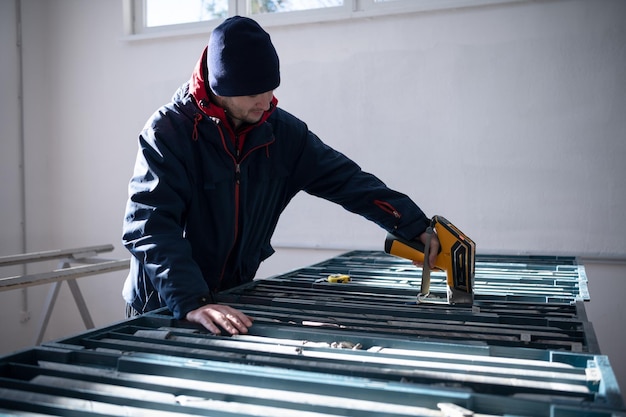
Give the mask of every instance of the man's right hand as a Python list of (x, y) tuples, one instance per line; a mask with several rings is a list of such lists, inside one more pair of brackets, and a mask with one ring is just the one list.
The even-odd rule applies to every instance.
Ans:
[(227, 305), (215, 304), (209, 304), (187, 313), (186, 320), (203, 325), (208, 330), (214, 334), (221, 334), (220, 327), (232, 335), (248, 333), (248, 329), (252, 324), (253, 319), (242, 312)]

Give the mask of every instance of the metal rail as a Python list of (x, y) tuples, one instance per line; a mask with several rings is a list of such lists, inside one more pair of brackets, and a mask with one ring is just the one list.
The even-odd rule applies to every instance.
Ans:
[[(593, 412), (593, 416), (618, 416), (623, 407), (610, 366), (604, 356), (523, 348), (478, 346), (470, 343), (436, 343), (406, 337), (396, 338), (375, 332), (367, 333), (328, 328), (296, 328), (273, 324), (254, 324), (250, 334), (233, 337), (213, 335), (188, 323), (176, 321), (163, 310), (3, 358), (0, 363), (0, 408), (45, 414), (71, 416), (78, 409), (82, 415), (145, 415), (292, 416), (351, 415), (366, 416), (391, 415), (397, 416), (510, 415), (539, 417)], [(469, 414), (451, 414), (446, 412), (450, 407), (464, 410)]]
[[(578, 264), (576, 258), (568, 257), (484, 255), (477, 255), (475, 273), (475, 297), (479, 300), (493, 300), (522, 301), (536, 303), (545, 303), (554, 302), (561, 303), (589, 300), (586, 272), (584, 266)], [(419, 289), (421, 281), (421, 268), (416, 267), (406, 260), (375, 251), (352, 251), (296, 272), (305, 275), (322, 277), (330, 271), (347, 274), (358, 280), (362, 280), (361, 284), (370, 286), (388, 288), (390, 284), (402, 288)], [(431, 291), (445, 294), (445, 274), (441, 272), (431, 272)], [(286, 274), (281, 276), (292, 281), (297, 278), (291, 274)]]
[[(176, 320), (164, 309), (0, 358), (0, 411), (10, 415), (107, 416), (321, 416), (501, 416), (508, 415), (542, 417), (587, 415), (595, 417), (624, 416), (626, 410), (608, 359), (600, 354), (578, 290), (571, 286), (567, 296), (531, 296), (542, 302), (511, 301), (498, 290), (469, 307), (415, 305), (415, 269), (379, 253), (344, 255), (316, 265), (245, 285), (217, 295), (218, 302), (229, 303), (256, 318), (247, 335), (214, 335), (188, 322)], [(327, 273), (372, 270), (347, 284), (331, 284), (320, 281)], [(522, 273), (545, 277), (550, 286), (565, 287), (545, 272), (550, 262), (545, 260), (519, 269)], [(529, 291), (522, 286), (512, 289), (513, 298)], [(512, 272), (519, 264), (505, 267)], [(375, 269), (367, 262), (377, 262)], [(566, 281), (580, 282), (580, 277)]]
[(113, 251), (113, 245), (108, 244), (104, 245), (100, 245), (77, 248), (43, 251), (12, 255), (4, 256), (0, 256), (0, 267), (21, 264), (70, 258), (76, 260), (89, 258), (95, 256), (100, 253)]
[[(542, 349), (554, 349), (580, 352), (599, 353), (598, 342), (584, 311), (583, 300), (589, 299), (586, 273), (572, 258), (482, 256), (478, 258), (476, 273), (481, 281), (475, 290), (474, 306), (459, 306), (416, 304), (416, 296), (420, 289), (421, 271), (409, 261), (379, 252), (354, 251), (311, 266), (242, 286), (218, 295), (218, 300), (240, 309), (256, 317), (258, 322), (269, 322), (292, 326), (335, 327), (348, 330), (382, 332), (392, 337), (403, 336), (454, 342), (463, 340), (497, 346), (520, 346)], [(436, 292), (438, 288), (445, 298), (445, 274), (434, 272), (431, 276), (431, 291)], [(351, 275), (351, 282), (344, 284), (331, 284), (325, 278), (334, 273)]]

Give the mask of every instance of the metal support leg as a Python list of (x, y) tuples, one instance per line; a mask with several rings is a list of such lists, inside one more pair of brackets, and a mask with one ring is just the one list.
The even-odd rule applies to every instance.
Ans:
[(75, 301), (78, 308), (86, 329), (91, 329), (95, 327), (94, 323), (91, 317), (84, 299), (81, 292), (75, 279), (68, 279), (67, 283), (71, 291)]
[(59, 291), (63, 281), (59, 281), (54, 283), (49, 292), (45, 303), (44, 304), (40, 321), (39, 328), (35, 341), (35, 345), (39, 345), (42, 341), (46, 329), (55, 303), (58, 296)]
[[(40, 321), (39, 328), (35, 341), (35, 345), (41, 344), (55, 304), (63, 281), (59, 281), (54, 283), (49, 292), (45, 303), (44, 304)], [(91, 317), (84, 299), (75, 279), (68, 279), (67, 282), (86, 328), (91, 329), (95, 327), (94, 323)], [(59, 269), (72, 267), (67, 260), (59, 261)]]

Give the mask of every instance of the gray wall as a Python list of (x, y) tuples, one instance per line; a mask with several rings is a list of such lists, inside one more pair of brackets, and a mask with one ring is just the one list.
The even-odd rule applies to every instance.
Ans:
[[(625, 266), (617, 260), (626, 258), (626, 82), (626, 2), (618, 0), (553, 0), (316, 24), (268, 27), (281, 57), (283, 83), (276, 92), (280, 105), (308, 122), (312, 130), (392, 186), (412, 196), (428, 214), (443, 214), (475, 240), (481, 253), (527, 253), (576, 255), (595, 260), (589, 267), (591, 298), (588, 310), (603, 348), (626, 387), (625, 340), (619, 329), (626, 314), (621, 298), (626, 290)], [(208, 34), (131, 41), (124, 37), (122, 1), (53, 0), (22, 0), (24, 103), (24, 135), (20, 138), (15, 1), (0, 1), (2, 111), (0, 115), (2, 185), (0, 255), (106, 243), (116, 244), (115, 257), (128, 257), (119, 242), (127, 185), (135, 155), (137, 134), (148, 116), (186, 80), (208, 38)], [(274, 240), (278, 253), (261, 268), (260, 277), (278, 273), (351, 249), (380, 249), (385, 233), (377, 227), (330, 204), (302, 194), (285, 213)], [(21, 292), (0, 293), (3, 334), (15, 335), (0, 341), (0, 351), (5, 352), (29, 345), (47, 288), (29, 288), (25, 302)], [(123, 318), (120, 290), (124, 273), (80, 279), (98, 327)], [(46, 337), (51, 339), (82, 331), (82, 324), (67, 290), (63, 290)], [(25, 152), (25, 187), (20, 180), (20, 146)], [(21, 321), (23, 306), (32, 320)]]

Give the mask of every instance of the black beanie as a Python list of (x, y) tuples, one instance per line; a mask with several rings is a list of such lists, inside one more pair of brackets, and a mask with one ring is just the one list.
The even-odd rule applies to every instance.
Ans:
[(245, 96), (259, 94), (276, 89), (280, 83), (279, 58), (268, 33), (263, 30), (257, 22), (249, 18), (239, 16), (235, 16), (227, 19), (212, 31), (208, 46), (207, 62), (209, 77), (209, 84), (214, 93), (220, 96)]

